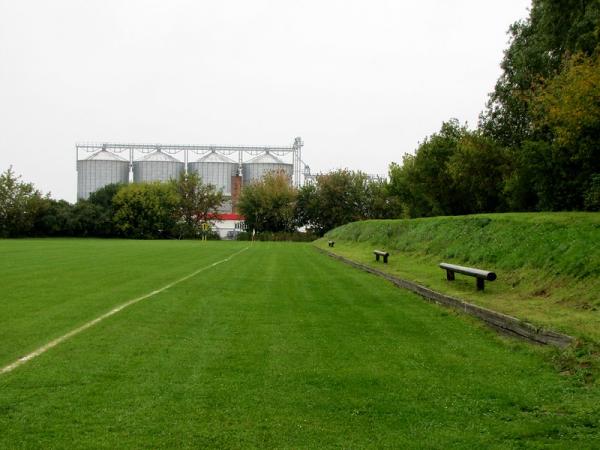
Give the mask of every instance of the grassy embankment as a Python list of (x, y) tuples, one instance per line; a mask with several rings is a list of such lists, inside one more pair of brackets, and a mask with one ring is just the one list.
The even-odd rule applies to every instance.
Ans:
[[(600, 386), (557, 374), (544, 356), (553, 350), (500, 339), (494, 333), (370, 275), (319, 254), (308, 244), (256, 243), (236, 257), (130, 307), (70, 339), (11, 372), (0, 376), (0, 448), (391, 448), (591, 448), (600, 445)], [(0, 295), (1, 365), (126, 300), (148, 292), (238, 251), (241, 243), (65, 240), (0, 241)]]
[[(568, 333), (578, 337), (600, 342), (600, 213), (512, 213), (400, 220), (382, 220), (351, 223), (333, 230), (315, 244), (327, 249), (327, 239), (334, 239), (336, 253), (373, 266), (437, 290), (495, 310), (503, 312), (545, 327)], [(474, 278), (458, 275), (453, 283), (445, 280), (445, 272), (437, 266), (441, 261), (493, 270), (498, 274), (498, 281), (486, 283), (485, 292), (476, 292)], [(389, 265), (375, 264), (372, 252), (377, 247), (391, 252)]]

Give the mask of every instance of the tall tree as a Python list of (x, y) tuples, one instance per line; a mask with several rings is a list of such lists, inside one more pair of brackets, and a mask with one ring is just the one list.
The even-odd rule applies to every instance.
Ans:
[(75, 235), (74, 220), (74, 206), (65, 200), (56, 200), (46, 197), (41, 200), (40, 205), (33, 228), (32, 234), (38, 236), (71, 236)]
[(458, 150), (459, 144), (468, 133), (467, 127), (460, 125), (455, 118), (443, 123), (440, 131), (429, 136), (419, 146), (414, 155), (404, 155), (402, 166), (395, 164), (390, 165), (390, 187), (391, 193), (399, 197), (406, 209), (406, 213), (411, 217), (457, 214), (463, 214), (469, 211), (469, 206), (462, 201), (456, 187), (449, 169), (449, 164)]
[(540, 81), (550, 79), (560, 71), (562, 63), (574, 53), (581, 52), (591, 56), (600, 41), (599, 25), (600, 21), (600, 0), (533, 0), (529, 17), (525, 20), (514, 23), (509, 29), (510, 43), (501, 64), (502, 72), (490, 97), (486, 111), (481, 115), (480, 125), (484, 131), (505, 146), (512, 148), (518, 148), (522, 142), (532, 137), (532, 121), (530, 105), (535, 93), (536, 86)]
[(449, 158), (447, 166), (451, 181), (452, 190), (462, 203), (462, 208), (458, 211), (454, 210), (447, 213), (474, 213), (503, 211), (507, 208), (504, 189), (505, 181), (511, 169), (510, 156), (506, 148), (502, 146), (492, 139), (483, 135), (479, 131), (463, 132), (453, 155)]
[(266, 231), (275, 232), (283, 231), (287, 232), (294, 231), (296, 227), (294, 212), (297, 194), (297, 190), (291, 186), (289, 176), (282, 172), (269, 172), (259, 181), (251, 184), (243, 189), (238, 204), (240, 212), (245, 218), (245, 222), (248, 229), (260, 232)]
[(43, 197), (39, 191), (35, 189), (32, 183), (28, 183), (22, 182), (20, 176), (16, 176), (11, 166), (6, 171), (0, 174), (0, 237), (15, 237), (28, 235), (32, 230), (37, 219), (37, 215), (41, 207)]
[[(119, 233), (115, 226), (113, 218), (115, 213), (113, 200), (115, 196), (125, 185), (118, 183), (107, 185), (90, 194), (88, 200), (79, 200), (75, 211), (78, 225), (85, 234), (91, 236), (106, 237), (117, 236)], [(84, 223), (88, 225), (83, 226)]]
[(175, 190), (178, 195), (178, 201), (176, 211), (176, 218), (179, 223), (184, 225), (179, 227), (181, 237), (194, 237), (200, 232), (202, 223), (211, 223), (217, 214), (224, 200), (224, 195), (211, 184), (204, 184), (197, 173), (192, 172), (187, 174), (182, 173), (177, 180), (173, 181), (173, 185)]
[(300, 189), (298, 198), (297, 211), (297, 217), (300, 224), (305, 225), (321, 235), (329, 230), (346, 223), (369, 218), (371, 204), (370, 203), (368, 188), (368, 177), (362, 173), (342, 169), (316, 176), (316, 185), (307, 185)]
[(521, 160), (520, 170), (528, 173), (528, 181), (537, 198), (536, 206), (540, 209), (583, 209), (587, 191), (593, 187), (593, 179), (600, 173), (600, 59), (600, 51), (591, 57), (580, 53), (566, 60), (560, 73), (540, 87), (533, 98), (531, 107), (534, 140), (524, 143), (522, 150), (526, 157)]
[(173, 236), (176, 223), (175, 212), (179, 204), (179, 198), (173, 185), (169, 183), (154, 182), (150, 183), (135, 183), (122, 187), (113, 198), (115, 211), (114, 218), (116, 227), (124, 237), (150, 239)]
[(371, 219), (392, 219), (402, 217), (404, 212), (402, 204), (399, 198), (392, 193), (391, 188), (391, 184), (386, 180), (371, 180), (366, 185), (366, 199), (367, 203), (366, 210), (366, 216)]

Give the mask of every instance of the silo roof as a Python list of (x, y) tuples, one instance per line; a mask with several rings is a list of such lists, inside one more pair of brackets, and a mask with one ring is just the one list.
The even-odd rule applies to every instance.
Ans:
[(217, 153), (213, 151), (203, 156), (196, 161), (197, 162), (216, 163), (222, 163), (237, 164), (236, 162), (224, 155)]
[(123, 161), (127, 162), (128, 160), (116, 154), (109, 152), (105, 150), (101, 150), (86, 158), (86, 160), (110, 161)]
[(140, 159), (140, 161), (159, 162), (182, 162), (170, 155), (162, 152), (163, 151), (157, 150), (156, 151), (149, 154)]
[(270, 153), (266, 152), (248, 161), (248, 163), (257, 164), (285, 164), (283, 161)]

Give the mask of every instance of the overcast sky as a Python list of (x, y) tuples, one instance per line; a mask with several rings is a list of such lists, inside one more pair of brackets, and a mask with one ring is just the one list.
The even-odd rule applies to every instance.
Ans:
[(438, 130), (442, 121), (454, 117), (473, 126), (500, 72), (499, 66), (508, 38), (506, 32), (512, 22), (527, 17), (530, 0), (449, 0), (391, 1), (377, 0), (177, 1), (81, 0), (0, 0), (0, 171), (12, 168), (44, 192), (51, 191), (54, 198), (76, 199), (75, 141), (95, 141), (194, 144), (292, 144), (294, 136), (301, 136), (305, 142), (303, 157), (314, 173), (342, 167), (385, 175), (390, 161), (400, 162), (404, 153), (412, 152), (424, 137)]

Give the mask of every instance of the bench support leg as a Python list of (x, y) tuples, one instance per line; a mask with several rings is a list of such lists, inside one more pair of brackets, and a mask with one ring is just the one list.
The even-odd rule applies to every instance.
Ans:
[(388, 257), (389, 256), (385, 255), (383, 257), (383, 261), (386, 265), (388, 262)]
[(377, 263), (379, 260), (379, 254), (376, 254), (375, 256), (376, 258)]
[(483, 291), (484, 289), (484, 281), (486, 281), (482, 278), (478, 278), (476, 279), (477, 285), (477, 290), (479, 291)]
[(455, 280), (455, 275), (453, 271), (447, 270), (447, 279), (448, 281), (452, 281)]

